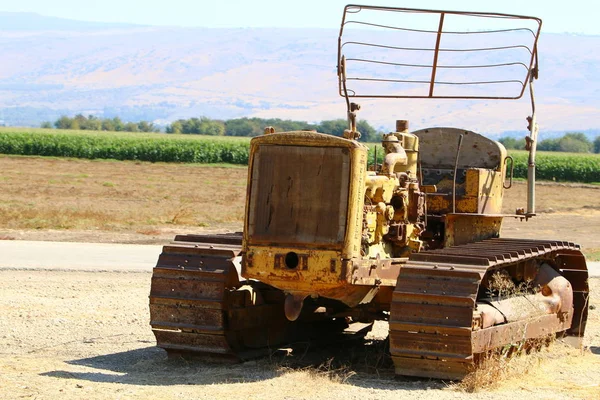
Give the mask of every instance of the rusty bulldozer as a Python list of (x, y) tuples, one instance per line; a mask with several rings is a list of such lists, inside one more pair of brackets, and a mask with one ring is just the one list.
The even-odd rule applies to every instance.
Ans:
[[(389, 321), (389, 349), (398, 375), (462, 380), (486, 354), (511, 344), (558, 335), (582, 338), (586, 326), (588, 289), (586, 261), (577, 245), (566, 241), (504, 239), (499, 236), (504, 217), (527, 219), (535, 216), (534, 182), (537, 132), (533, 84), (538, 75), (537, 42), (542, 24), (539, 19), (515, 15), (422, 10), (351, 5), (345, 7), (339, 38), (338, 59), (339, 93), (346, 99), (349, 125), (342, 138), (307, 130), (277, 133), (271, 128), (251, 141), (243, 233), (204, 235), (180, 235), (164, 249), (153, 272), (150, 299), (151, 325), (159, 347), (173, 353), (192, 353), (200, 357), (242, 359), (284, 343), (340, 332), (354, 322)], [(383, 136), (384, 162), (368, 162), (369, 148), (358, 141), (355, 98), (519, 99), (529, 87), (532, 108), (527, 139), (529, 158), (527, 207), (507, 216), (501, 213), (503, 193), (512, 183), (512, 160), (502, 145), (470, 130), (438, 127), (409, 132), (407, 120), (396, 121), (396, 131)], [(477, 20), (480, 28), (464, 29), (466, 20)], [(400, 27), (389, 21), (406, 18), (409, 27)], [(425, 23), (433, 21), (433, 29), (424, 29)], [(467, 54), (466, 63), (457, 60)], [(384, 16), (372, 22), (373, 15)]]

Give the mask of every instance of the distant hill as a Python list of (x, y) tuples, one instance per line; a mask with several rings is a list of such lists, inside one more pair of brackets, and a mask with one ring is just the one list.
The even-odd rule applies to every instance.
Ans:
[[(266, 117), (315, 121), (345, 117), (345, 102), (337, 93), (336, 59), (337, 29), (220, 29), (157, 27), (81, 22), (26, 13), (0, 13), (0, 121), (12, 125), (36, 125), (45, 120), (54, 120), (62, 114), (84, 113), (105, 117), (119, 116), (132, 120), (144, 119), (161, 123), (194, 116), (206, 116), (211, 118)], [(540, 79), (536, 83), (536, 100), (542, 132), (586, 131), (597, 132), (600, 127), (600, 62), (600, 36), (580, 36), (565, 34), (542, 34), (539, 44), (540, 60)], [(360, 117), (385, 130), (392, 129), (395, 119), (409, 119), (413, 130), (433, 125), (465, 127), (495, 136), (507, 131), (525, 132), (525, 117), (531, 112), (527, 96), (520, 101), (428, 101), (408, 100), (362, 101)]]
[(122, 23), (110, 23), (82, 21), (73, 20), (62, 18), (45, 16), (35, 13), (0, 12), (0, 31), (43, 31), (54, 30), (65, 31), (69, 30), (76, 31), (84, 31), (119, 28), (128, 28), (135, 27), (140, 25)]

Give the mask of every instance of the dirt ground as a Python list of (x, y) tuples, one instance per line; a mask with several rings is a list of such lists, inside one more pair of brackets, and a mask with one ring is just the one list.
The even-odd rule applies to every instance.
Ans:
[[(512, 360), (496, 385), (468, 394), (461, 385), (434, 380), (394, 378), (389, 358), (385, 355), (387, 324), (378, 323), (366, 341), (343, 342), (324, 348), (312, 348), (305, 343), (294, 346), (291, 355), (280, 351), (262, 359), (234, 365), (207, 364), (167, 358), (164, 352), (157, 348), (149, 326), (148, 299), (151, 273), (69, 272), (0, 270), (0, 398), (5, 399), (127, 399), (131, 398), (266, 399), (506, 399), (525, 398), (548, 399), (600, 399), (598, 375), (600, 368), (600, 278), (591, 279), (590, 316), (583, 348), (575, 349), (558, 342), (542, 352)], [(240, 230), (244, 204), (246, 168), (238, 168), (0, 156), (0, 240), (45, 240), (159, 244), (169, 242), (175, 234)], [(557, 238), (581, 243), (590, 257), (600, 250), (600, 186), (540, 184), (537, 191), (539, 216), (527, 222), (506, 218), (503, 236), (529, 238)], [(525, 205), (525, 185), (517, 182), (505, 197), (505, 213)]]
[(388, 325), (379, 322), (366, 344), (360, 341), (343, 343), (320, 349), (302, 347), (287, 357), (280, 352), (258, 360), (234, 365), (204, 364), (199, 362), (167, 359), (165, 352), (157, 348), (149, 326), (148, 299), (150, 273), (110, 273), (31, 271), (0, 271), (0, 399), (127, 399), (131, 398), (198, 399), (458, 399), (466, 398), (503, 399), (527, 398), (546, 399), (587, 399), (600, 398), (597, 373), (600, 369), (600, 299), (600, 279), (593, 279), (590, 318), (585, 343), (587, 349), (582, 351), (557, 343), (539, 353), (511, 361), (507, 373), (497, 385), (474, 394), (466, 393), (457, 385), (434, 380), (414, 379), (394, 379), (393, 370), (383, 354)]

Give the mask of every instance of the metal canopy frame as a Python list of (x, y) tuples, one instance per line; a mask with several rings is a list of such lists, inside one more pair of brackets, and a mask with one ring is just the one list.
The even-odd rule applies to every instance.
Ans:
[[(518, 99), (522, 97), (528, 83), (537, 77), (537, 45), (542, 22), (539, 18), (509, 14), (451, 11), (385, 7), (352, 4), (345, 7), (338, 40), (338, 64), (339, 94), (346, 98), (348, 105), (351, 98), (416, 98), (459, 99)], [(361, 29), (375, 29), (392, 32), (400, 35), (404, 33), (429, 37), (435, 34), (435, 47), (415, 47), (401, 42), (393, 45), (369, 41), (347, 40), (344, 36), (351, 26)], [(481, 39), (481, 35), (498, 34), (509, 34), (514, 32), (531, 33), (533, 40), (524, 44), (520, 43), (507, 46), (482, 46), (455, 48), (441, 46), (442, 40), (447, 37), (469, 37)], [(437, 25), (427, 29), (417, 29), (399, 26), (374, 23), (367, 20), (360, 20), (362, 11), (378, 11), (388, 13), (417, 14), (428, 14), (437, 18)], [(474, 64), (440, 64), (439, 59), (441, 54), (468, 55), (516, 50), (529, 52), (530, 56), (527, 60), (510, 60), (496, 63)], [(463, 16), (477, 18), (489, 18), (510, 20), (515, 23), (515, 27), (507, 29), (454, 30), (444, 30), (445, 19), (452, 16)], [(485, 71), (486, 75), (502, 67), (523, 67), (523, 74), (515, 77), (484, 80), (438, 80), (440, 70), (464, 70), (466, 75), (474, 75), (474, 71)], [(518, 92), (513, 95), (471, 95), (467, 94), (447, 95), (436, 95), (436, 88), (466, 86), (487, 89), (500, 84), (520, 85)], [(381, 83), (385, 85), (404, 84), (419, 86), (428, 85), (428, 89), (422, 94), (403, 93), (385, 94), (374, 92), (361, 92), (348, 86), (352, 83)], [(369, 52), (384, 48), (389, 55), (400, 52), (424, 56), (431, 54), (431, 63), (413, 63), (402, 60), (384, 61), (369, 57)], [(376, 73), (372, 76), (354, 75), (351, 66), (360, 65), (375, 68), (382, 66), (396, 68), (410, 77), (404, 79), (388, 79)], [(363, 51), (364, 56), (353, 56), (346, 58), (343, 51), (349, 47)], [(410, 74), (416, 72), (421, 73), (427, 69), (431, 71), (429, 79), (411, 79)], [(519, 26), (518, 21), (528, 21), (531, 28), (524, 24)]]
[[(338, 64), (337, 69), (340, 95), (345, 98), (349, 123), (348, 138), (357, 138), (361, 136), (356, 130), (356, 113), (361, 109), (359, 105), (350, 100), (356, 98), (460, 99), (521, 99), (528, 85), (530, 96), (532, 114), (527, 118), (529, 134), (526, 138), (526, 149), (529, 153), (527, 183), (527, 208), (516, 212), (525, 218), (535, 216), (535, 159), (539, 128), (537, 122), (533, 80), (538, 78), (538, 63), (537, 46), (542, 24), (541, 19), (527, 16), (497, 13), (467, 12), (385, 7), (349, 4), (345, 7), (338, 40)], [(433, 47), (414, 47), (408, 39), (405, 43), (379, 43), (375, 41), (344, 40), (345, 29), (351, 24), (355, 24), (362, 28), (367, 28), (409, 35), (435, 35), (435, 43)], [(503, 34), (510, 34), (529, 32), (533, 37), (524, 44), (520, 41), (515, 44), (466, 47), (450, 47), (442, 46), (443, 39), (449, 36), (472, 38), (478, 35)], [(440, 55), (451, 54), (480, 54), (484, 52), (499, 52), (516, 50), (528, 52), (529, 56), (522, 59), (486, 63), (468, 64), (440, 63)], [(362, 11), (379, 11), (389, 16), (394, 13), (416, 17), (425, 15), (438, 22), (432, 28), (426, 29), (371, 22), (358, 18)], [(348, 82), (371, 83), (387, 85), (427, 85), (427, 93), (420, 95), (412, 94), (411, 89), (400, 94), (362, 93), (348, 87)], [(491, 29), (465, 30), (460, 23), (460, 30), (444, 30), (446, 19), (459, 19), (463, 17), (470, 17), (474, 19), (499, 19), (516, 25), (506, 29)], [(404, 74), (402, 79), (396, 78), (397, 70), (393, 70), (390, 77), (386, 78), (368, 68), (362, 71), (373, 74), (370, 76), (348, 75), (348, 62), (363, 65), (391, 67), (395, 69), (418, 71), (430, 69), (428, 80), (411, 78), (410, 74)], [(440, 95), (436, 93), (436, 88), (441, 86), (459, 88), (478, 86), (478, 89), (488, 89), (499, 84), (518, 85), (519, 91), (514, 95), (473, 95), (468, 93), (452, 95)], [(507, 78), (487, 79), (487, 72), (506, 67), (523, 67), (524, 73), (514, 77)], [(404, 58), (387, 60), (387, 54), (392, 53), (398, 56), (398, 52), (410, 54), (426, 54), (421, 58), (432, 62), (406, 62)], [(459, 75), (461, 80), (438, 80), (440, 70), (461, 70), (470, 71)], [(352, 56), (347, 59), (343, 51), (351, 46), (368, 51), (364, 51), (365, 57)], [(373, 49), (386, 49), (386, 55), (374, 57)], [(364, 30), (359, 33), (367, 37), (381, 39), (383, 36), (369, 35), (370, 31)], [(483, 72), (485, 80), (476, 79), (477, 73), (473, 71)], [(453, 57), (442, 57), (453, 61)], [(468, 80), (469, 76), (475, 80)]]

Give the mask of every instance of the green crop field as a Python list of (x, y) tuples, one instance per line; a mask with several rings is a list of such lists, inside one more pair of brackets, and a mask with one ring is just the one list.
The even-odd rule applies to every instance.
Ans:
[[(538, 152), (536, 156), (536, 178), (542, 180), (548, 180), (564, 182), (575, 182), (600, 183), (600, 154), (578, 153), (548, 152)], [(514, 176), (518, 178), (526, 178), (527, 174), (528, 156), (528, 152), (522, 150), (518, 151), (512, 150), (508, 152), (514, 159)]]
[(112, 132), (11, 128), (1, 128), (0, 133), (0, 153), (5, 154), (50, 156), (95, 159), (137, 160), (155, 162), (216, 163), (247, 164), (249, 138), (201, 136), (197, 135), (170, 135), (158, 133), (144, 133)]
[[(567, 182), (600, 183), (600, 154), (580, 153), (548, 152), (537, 152), (536, 159), (536, 178), (540, 180)], [(508, 154), (514, 158), (514, 177), (518, 179), (523, 179), (527, 177), (528, 156), (528, 152), (524, 150), (510, 150)], [(381, 146), (377, 144), (377, 157), (380, 164), (383, 160), (383, 150)], [(374, 150), (375, 144), (370, 144), (369, 165), (373, 164)]]
[(156, 140), (165, 138), (179, 140), (204, 140), (246, 143), (250, 141), (251, 137), (225, 136), (209, 136), (190, 134), (172, 134), (149, 132), (114, 132), (86, 130), (51, 129), (19, 127), (0, 127), (0, 134), (25, 134), (48, 135), (64, 135), (92, 137), (111, 138), (130, 138)]
[[(134, 160), (156, 162), (211, 163), (248, 164), (249, 137), (224, 137), (193, 135), (176, 135), (160, 133), (140, 133), (62, 130), (23, 128), (0, 128), (0, 154), (29, 155), (99, 159)], [(536, 162), (536, 175), (538, 179), (566, 182), (579, 182), (596, 183), (600, 182), (600, 155), (551, 152), (538, 152)], [(525, 178), (527, 174), (527, 161), (528, 153), (524, 151), (509, 151), (514, 159), (514, 178)], [(373, 162), (375, 144), (369, 144), (370, 150), (369, 164)], [(381, 146), (377, 146), (378, 160), (382, 162), (383, 152)]]

